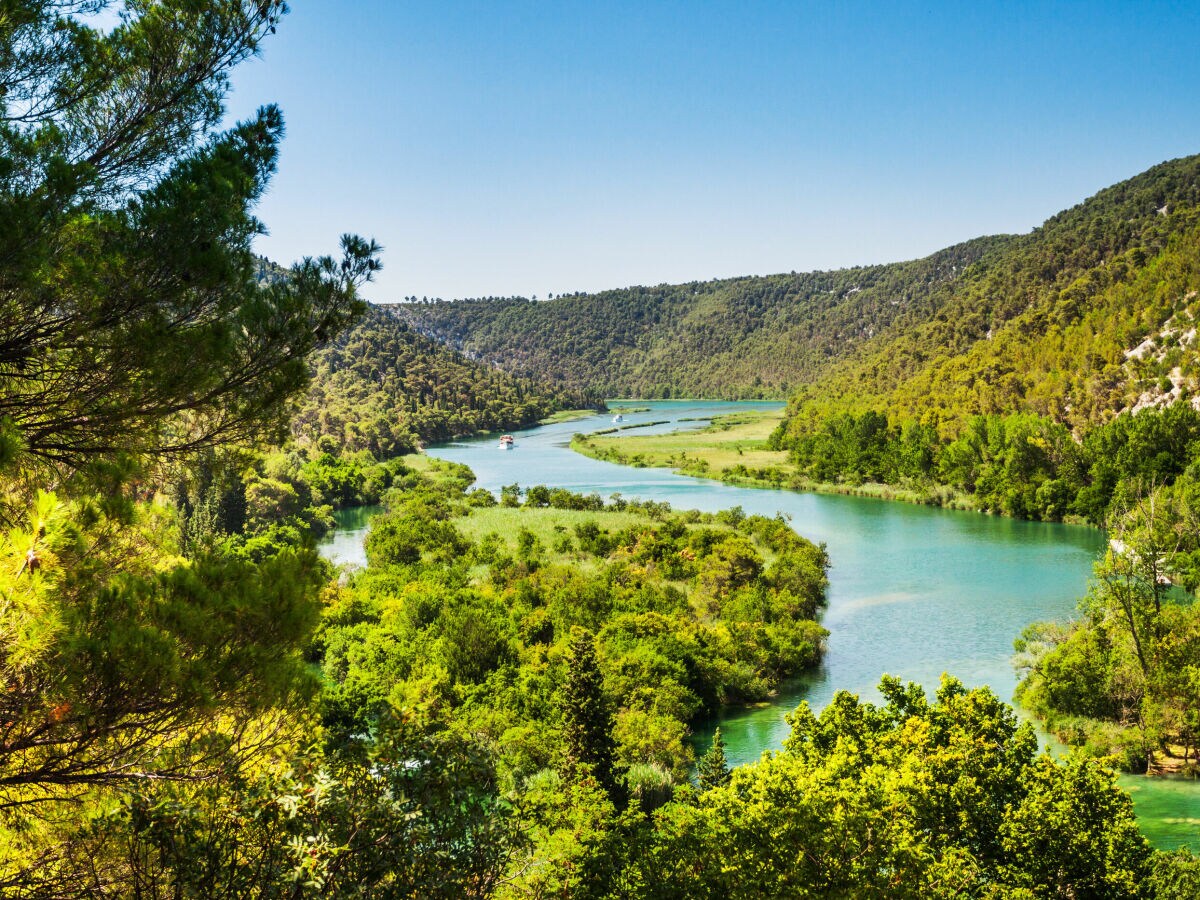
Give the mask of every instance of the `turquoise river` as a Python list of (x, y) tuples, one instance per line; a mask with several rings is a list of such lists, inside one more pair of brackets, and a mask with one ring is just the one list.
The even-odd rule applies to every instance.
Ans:
[[(1030, 621), (1069, 618), (1087, 585), (1092, 563), (1105, 544), (1101, 531), (1083, 527), (1029, 522), (870, 499), (737, 487), (657, 469), (627, 467), (581, 457), (567, 447), (573, 433), (610, 427), (608, 415), (516, 432), (514, 449), (501, 451), (494, 436), (429, 447), (429, 454), (469, 465), (482, 487), (498, 492), (506, 484), (561, 486), (576, 491), (667, 501), (675, 508), (713, 511), (740, 505), (747, 513), (788, 516), (800, 535), (826, 544), (831, 558), (829, 604), (822, 620), (830, 632), (827, 655), (819, 672), (789, 686), (771, 705), (730, 711), (695, 736), (702, 749), (719, 723), (732, 762), (742, 764), (780, 746), (788, 731), (783, 716), (803, 698), (819, 711), (836, 690), (845, 689), (874, 700), (880, 675), (888, 673), (932, 687), (947, 672), (972, 685), (987, 685), (1009, 700), (1018, 679), (1011, 665), (1012, 641)], [(1200, 846), (1200, 785), (1190, 781), (1125, 776), (1121, 782), (1132, 793), (1144, 833), (1159, 847)], [(645, 412), (625, 414), (623, 425), (669, 420), (636, 433), (704, 426), (712, 416), (747, 408), (777, 408), (779, 404), (702, 401), (627, 401)], [(362, 540), (375, 507), (342, 511), (339, 528), (322, 549), (336, 562), (363, 564)]]

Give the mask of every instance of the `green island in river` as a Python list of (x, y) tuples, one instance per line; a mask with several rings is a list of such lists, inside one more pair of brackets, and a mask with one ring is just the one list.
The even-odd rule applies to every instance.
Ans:
[(650, 435), (613, 434), (611, 429), (572, 436), (570, 448), (586, 456), (630, 466), (671, 468), (679, 473), (741, 485), (860, 496), (965, 509), (975, 509), (970, 497), (945, 486), (905, 487), (872, 482), (858, 484), (815, 481), (804, 476), (787, 451), (776, 448), (771, 439), (785, 419), (785, 412), (781, 409), (731, 413), (715, 417), (708, 427)]

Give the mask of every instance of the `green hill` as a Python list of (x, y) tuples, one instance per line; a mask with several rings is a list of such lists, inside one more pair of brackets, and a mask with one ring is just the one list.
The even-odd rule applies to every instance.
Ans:
[(950, 286), (975, 262), (1011, 244), (1013, 237), (994, 237), (964, 243), (917, 261), (827, 272), (797, 273), (650, 287), (632, 287), (595, 294), (575, 294), (537, 303), (519, 297), (396, 304), (387, 308), (416, 329), (449, 346), (523, 376), (542, 378), (577, 389), (594, 389), (607, 396), (746, 398), (784, 398), (884, 331), (926, 320), (938, 307)]
[(978, 260), (956, 280), (929, 319), (878, 335), (842, 365), (829, 369), (796, 396), (795, 413), (839, 411), (885, 410), (900, 418), (917, 418), (953, 431), (965, 417), (982, 413), (1035, 412), (1078, 428), (1102, 422), (1124, 408), (1173, 400), (1196, 387), (1195, 348), (1191, 327), (1200, 280), (1200, 156), (1166, 162), (1104, 191)]
[[(1187, 353), (1161, 352), (1185, 336), (1198, 240), (1195, 217), (1200, 199), (1200, 157), (1190, 157), (1161, 164), (1050, 219), (1028, 234), (975, 239), (916, 261), (841, 270), (621, 289), (534, 302), (519, 297), (395, 304), (387, 308), (424, 335), (514, 373), (614, 396), (797, 397), (797, 412), (886, 408), (949, 426), (976, 412), (1032, 410), (1075, 424), (1100, 421), (1157, 389), (1191, 382)], [(1126, 355), (1148, 337), (1159, 333), (1173, 314), (1186, 324), (1134, 359)]]
[(293, 436), (303, 444), (329, 435), (341, 450), (370, 450), (378, 459), (411, 451), (418, 442), (440, 441), (484, 431), (512, 430), (532, 425), (555, 412), (600, 404), (594, 395), (581, 391), (546, 386), (474, 361), (419, 334), (394, 317), (372, 307), (361, 320), (312, 357), (313, 382), (292, 421)]
[(1194, 402), (1200, 369), (1195, 338), (1200, 290), (1200, 156), (1162, 164), (1063, 213), (963, 272), (936, 314), (914, 327), (875, 338), (849, 359), (797, 393), (773, 446), (789, 449), (801, 475), (827, 482), (917, 484), (942, 483), (973, 495), (978, 506), (1018, 516), (1051, 519), (1079, 517), (1101, 525), (1156, 485), (1172, 484), (1200, 459), (1200, 417)]

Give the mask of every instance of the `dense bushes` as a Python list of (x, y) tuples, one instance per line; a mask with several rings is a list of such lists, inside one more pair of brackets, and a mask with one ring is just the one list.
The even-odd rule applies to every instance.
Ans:
[(325, 439), (320, 448), (303, 449), (294, 446), (261, 454), (240, 451), (207, 455), (177, 481), (169, 492), (179, 512), (182, 549), (189, 554), (219, 544), (240, 555), (259, 560), (283, 546), (298, 547), (328, 531), (333, 525), (332, 512), (345, 507), (378, 503), (388, 488), (413, 474), (398, 458), (378, 463), (368, 451), (340, 455), (332, 451), (332, 441)]
[[(501, 770), (514, 786), (561, 762), (557, 735), (563, 724), (557, 698), (567, 667), (566, 646), (575, 627), (593, 632), (605, 694), (616, 708), (616, 754), (621, 766), (655, 765), (677, 780), (686, 775), (691, 759), (686, 726), (723, 704), (767, 698), (782, 680), (817, 663), (826, 633), (813, 620), (824, 601), (825, 552), (801, 538), (784, 522), (736, 513), (723, 516), (672, 513), (662, 505), (604, 501), (536, 486), (524, 492), (523, 505), (489, 507), (476, 504), (453, 467), (440, 466), (434, 476), (408, 481), (389, 492), (389, 513), (376, 518), (366, 546), (371, 565), (337, 596), (319, 636), (320, 659), (329, 682), (327, 722), (350, 733), (362, 732), (389, 706), (414, 706), (445, 727), (486, 740), (501, 760)], [(514, 485), (506, 496), (522, 497)]]
[(790, 441), (792, 458), (804, 474), (818, 481), (858, 484), (867, 481), (909, 486), (945, 484), (973, 496), (979, 508), (1022, 518), (1057, 520), (1074, 517), (1099, 525), (1106, 522), (1114, 502), (1124, 503), (1149, 486), (1172, 483), (1200, 457), (1200, 413), (1188, 403), (1121, 416), (1088, 431), (1078, 442), (1066, 426), (1037, 415), (973, 416), (953, 438), (940, 437), (934, 428), (914, 422), (898, 423), (877, 412), (837, 415), (815, 422), (810, 430), (789, 439), (777, 432), (774, 442)]
[[(951, 679), (944, 680), (932, 704), (921, 688), (885, 678), (880, 688), (888, 704), (875, 708), (842, 691), (818, 717), (803, 704), (789, 719), (793, 730), (782, 751), (734, 771), (728, 783), (664, 806), (647, 829), (637, 855), (617, 881), (626, 896), (663, 898), (904, 897), (1136, 897), (1151, 873), (1187, 880), (1194, 863), (1155, 858), (1138, 832), (1129, 799), (1114, 787), (1113, 773), (1079, 757), (1059, 763), (1038, 754), (1034, 733), (987, 689), (968, 690)], [(1159, 897), (1187, 896), (1165, 888)]]
[[(428, 473), (400, 478), (370, 539), (370, 564), (332, 595), (312, 653), (326, 679), (321, 716), (334, 744), (352, 745), (395, 716), (447, 747), (472, 746), (496, 767), (475, 795), (491, 812), (484, 820), (452, 795), (429, 795), (421, 815), (475, 829), (481, 842), (480, 875), (500, 897), (563, 896), (582, 897), (1009, 896), (1184, 897), (1197, 875), (1192, 859), (1155, 854), (1138, 832), (1129, 799), (1115, 787), (1113, 772), (1081, 756), (1059, 763), (1039, 755), (1033, 732), (987, 689), (969, 690), (948, 678), (932, 703), (919, 687), (884, 679), (885, 706), (875, 707), (842, 692), (819, 717), (801, 705), (783, 751), (729, 773), (719, 756), (705, 760), (706, 779), (699, 790), (686, 783), (693, 760), (686, 738), (689, 724), (721, 704), (768, 697), (780, 680), (817, 662), (825, 633), (812, 619), (824, 599), (824, 552), (798, 537), (786, 522), (730, 510), (715, 516), (513, 485), (505, 489), (506, 504), (480, 503), (461, 467), (436, 462)], [(472, 870), (470, 857), (450, 861), (457, 883)]]

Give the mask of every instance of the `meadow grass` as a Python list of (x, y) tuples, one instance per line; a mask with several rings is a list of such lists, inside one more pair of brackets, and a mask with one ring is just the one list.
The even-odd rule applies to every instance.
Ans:
[(598, 415), (600, 411), (593, 409), (577, 409), (575, 410), (565, 410), (559, 411), (543, 419), (539, 420), (539, 425), (548, 425), (572, 421)]
[(573, 442), (572, 446), (586, 455), (650, 467), (669, 467), (692, 471), (698, 464), (706, 463), (710, 477), (719, 478), (728, 469), (740, 464), (752, 469), (775, 467), (790, 475), (795, 471), (786, 452), (767, 449), (767, 438), (783, 418), (783, 411), (748, 411), (717, 417), (708, 428), (649, 435), (585, 436), (582, 441)]
[(508, 546), (515, 547), (519, 530), (523, 528), (533, 533), (546, 547), (551, 547), (564, 532), (574, 538), (576, 525), (593, 520), (602, 530), (617, 531), (637, 524), (652, 525), (651, 520), (646, 516), (631, 512), (611, 510), (599, 511), (567, 510), (544, 507), (521, 507), (517, 508), (493, 507), (474, 509), (467, 518), (455, 520), (455, 527), (475, 543), (490, 533), (498, 534)]
[(435, 458), (430, 456), (423, 452), (416, 452), (403, 455), (400, 459), (405, 466), (423, 474), (429, 474), (434, 471), (436, 465)]
[[(490, 534), (497, 534), (509, 550), (516, 550), (518, 533), (524, 529), (534, 534), (552, 558), (578, 565), (594, 561), (574, 548), (566, 557), (553, 549), (565, 534), (577, 549), (576, 525), (592, 520), (603, 532), (617, 532), (631, 527), (656, 528), (660, 523), (641, 512), (609, 510), (600, 511), (566, 510), (544, 507), (493, 507), (473, 509), (468, 517), (454, 520), (455, 527), (475, 544)], [(686, 525), (690, 529), (711, 529), (733, 533), (735, 528), (708, 515)], [(756, 538), (751, 538), (765, 565), (769, 566), (776, 559), (776, 553)]]

